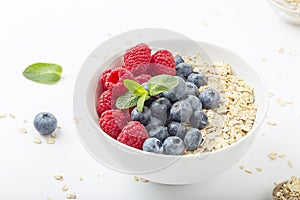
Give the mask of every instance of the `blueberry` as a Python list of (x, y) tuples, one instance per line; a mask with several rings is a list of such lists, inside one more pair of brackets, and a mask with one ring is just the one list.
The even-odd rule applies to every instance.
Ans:
[(191, 106), (188, 102), (184, 101), (178, 101), (172, 105), (170, 112), (170, 116), (173, 121), (182, 122), (187, 122), (192, 114), (193, 112), (193, 110)]
[(192, 73), (187, 77), (187, 81), (190, 82), (194, 83), (198, 88), (207, 84), (207, 77), (206, 79), (205, 75), (198, 73)]
[(150, 111), (151, 109), (151, 115), (157, 118), (161, 119), (161, 122), (162, 120), (164, 124), (166, 120), (167, 120), (169, 111), (171, 107), (171, 103), (170, 102), (167, 98), (162, 97), (157, 99), (151, 104)]
[(153, 102), (158, 98), (154, 96), (150, 96), (150, 98), (144, 102), (144, 106), (147, 106), (149, 108)]
[(39, 132), (43, 135), (48, 135), (55, 131), (55, 130), (57, 126), (57, 120), (53, 114), (46, 112), (42, 112), (38, 114), (37, 114), (34, 119), (34, 126), (38, 132)]
[(138, 111), (137, 107), (134, 108), (131, 113), (131, 117), (133, 121), (138, 121), (145, 126), (149, 124), (151, 120), (150, 117), (150, 111), (148, 107), (146, 106), (144, 106), (142, 112)]
[(143, 146), (143, 150), (148, 152), (159, 153), (157, 154), (162, 154), (164, 149), (163, 148), (162, 142), (156, 138), (148, 138), (144, 141)]
[(144, 88), (144, 89), (148, 91), (148, 82), (145, 82), (140, 85)]
[(180, 56), (176, 56), (174, 59), (174, 60), (176, 64), (177, 65), (181, 63), (184, 63), (184, 61), (182, 57)]
[(162, 120), (155, 117), (151, 116), (150, 115), (150, 119), (151, 119), (149, 124), (145, 126), (145, 127), (148, 132), (152, 130), (154, 128), (158, 126), (163, 126), (165, 122), (161, 121)]
[(186, 125), (185, 127), (182, 123), (176, 122), (171, 122), (168, 126), (168, 132), (170, 136), (176, 136), (182, 138), (180, 139), (184, 139), (185, 135), (187, 131)]
[(208, 118), (206, 114), (202, 111), (200, 109), (195, 111), (194, 112), (190, 118), (190, 125), (195, 128), (201, 129), (205, 128), (208, 124)]
[(192, 129), (188, 130), (185, 136), (184, 141), (185, 146), (187, 150), (192, 151), (196, 150), (198, 146), (199, 146), (202, 141), (202, 135), (200, 130), (195, 128), (190, 128)]
[(193, 83), (191, 82), (186, 82), (187, 90), (187, 94), (190, 95), (199, 96), (200, 93), (197, 86)]
[(200, 93), (199, 97), (202, 103), (203, 108), (208, 109), (210, 109), (218, 107), (220, 102), (220, 96), (218, 92), (216, 90), (212, 89), (205, 89)]
[(177, 65), (176, 68), (176, 75), (179, 76), (187, 77), (192, 73), (193, 69), (194, 68), (190, 65), (186, 63), (181, 63)]
[(174, 76), (178, 79), (178, 84), (172, 89), (168, 91), (162, 93), (162, 96), (168, 99), (172, 102), (175, 102), (182, 99), (186, 97), (187, 93), (186, 94), (187, 88), (186, 83), (184, 79), (178, 76)]
[(184, 143), (182, 139), (176, 136), (169, 136), (163, 143), (164, 153), (168, 155), (182, 155), (184, 152), (185, 148)]
[(148, 132), (149, 136), (152, 137), (156, 138), (160, 140), (162, 143), (168, 136), (168, 132), (165, 128), (164, 126), (159, 126), (155, 127)]
[(200, 100), (197, 96), (189, 95), (183, 100), (189, 103), (193, 110), (203, 109), (202, 108), (202, 104)]

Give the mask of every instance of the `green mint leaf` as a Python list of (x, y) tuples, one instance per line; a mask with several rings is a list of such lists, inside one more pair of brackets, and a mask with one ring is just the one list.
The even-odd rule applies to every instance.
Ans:
[(137, 104), (139, 97), (140, 96), (136, 96), (128, 92), (124, 94), (120, 96), (119, 96), (116, 102), (116, 107), (120, 109), (130, 108), (131, 107), (137, 105)]
[(44, 84), (53, 84), (60, 80), (62, 71), (62, 67), (56, 64), (48, 63), (36, 63), (29, 66), (23, 71), (23, 75), (28, 79), (32, 81)]
[(142, 112), (143, 110), (144, 103), (147, 99), (151, 98), (146, 94), (145, 94), (140, 97), (139, 98), (137, 102), (137, 108), (139, 112)]
[(140, 84), (132, 80), (125, 80), (123, 81), (125, 86), (131, 94), (133, 94), (137, 96), (141, 96), (148, 93)]
[(175, 87), (178, 83), (178, 79), (174, 76), (162, 74), (162, 75), (155, 76), (151, 78), (148, 82), (148, 84), (149, 92), (151, 96), (155, 96), (161, 93), (169, 90)]

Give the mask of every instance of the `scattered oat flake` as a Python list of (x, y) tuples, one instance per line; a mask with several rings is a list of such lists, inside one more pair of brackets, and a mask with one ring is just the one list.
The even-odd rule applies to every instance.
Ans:
[(42, 142), (38, 137), (34, 137), (34, 138), (33, 142), (37, 144), (41, 144)]
[(83, 177), (80, 177), (80, 181), (83, 181)]
[(20, 131), (21, 133), (26, 134), (27, 132), (28, 131), (24, 128), (21, 128)]
[(74, 120), (75, 124), (79, 124), (79, 120), (82, 120), (80, 118), (74, 117)]
[(13, 119), (17, 117), (15, 115), (10, 113), (9, 115), (8, 113), (9, 118), (12, 118)]
[(57, 137), (57, 133), (54, 132), (53, 134), (52, 132), (50, 136), (53, 138), (56, 138)]
[(77, 197), (75, 193), (67, 193), (66, 196), (67, 199), (76, 199)]
[(0, 118), (6, 118), (7, 116), (7, 114), (0, 114)]
[(141, 181), (144, 183), (148, 183), (149, 181), (149, 180), (142, 178), (140, 178), (140, 182)]
[(293, 168), (293, 164), (289, 159), (288, 163), (289, 167)]
[(263, 62), (267, 62), (267, 59), (264, 58), (260, 60)]
[(57, 128), (58, 129), (62, 129), (62, 127), (58, 125)]
[(64, 179), (62, 175), (55, 175), (53, 176), (56, 180), (63, 181)]
[(272, 92), (270, 92), (268, 93), (269, 97), (273, 97), (274, 95), (274, 93)]
[(287, 156), (284, 154), (282, 154), (277, 157), (282, 158), (283, 158)]
[(139, 181), (139, 178), (136, 176), (134, 176), (134, 180), (137, 181)]
[(267, 124), (271, 126), (277, 126), (277, 123), (272, 122), (268, 121)]
[(242, 165), (238, 167), (242, 170), (244, 169), (244, 166)]
[(47, 144), (55, 144), (56, 140), (53, 138), (47, 138), (46, 140)]
[(294, 103), (290, 101), (285, 101), (284, 99), (278, 98), (276, 101), (276, 103), (280, 106), (284, 107), (286, 105), (293, 105)]
[(262, 168), (256, 168), (257, 171), (262, 172)]
[(67, 185), (64, 185), (61, 187), (62, 191), (67, 191), (69, 189)]
[(285, 49), (284, 51), (284, 48), (279, 48), (278, 51), (280, 53), (284, 53)]
[(268, 154), (268, 156), (272, 161), (276, 159), (278, 157), (278, 153), (274, 152), (272, 152)]
[(249, 174), (253, 174), (253, 172), (249, 170), (244, 170), (245, 172)]
[(24, 119), (23, 122), (24, 123), (26, 123), (24, 124), (28, 123), (28, 121)]

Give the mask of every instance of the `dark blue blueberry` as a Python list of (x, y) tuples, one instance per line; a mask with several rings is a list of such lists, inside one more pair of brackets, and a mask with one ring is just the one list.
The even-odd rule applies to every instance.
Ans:
[(194, 68), (190, 65), (186, 63), (181, 63), (177, 65), (176, 68), (176, 75), (179, 76), (187, 77), (192, 73), (193, 69)]
[(189, 95), (193, 95), (198, 97), (200, 93), (197, 86), (193, 83), (191, 82), (186, 82), (187, 88), (187, 94)]
[(154, 153), (163, 154), (164, 149), (163, 148), (162, 142), (156, 138), (148, 138), (144, 141), (143, 146), (143, 151), (145, 151)]
[(150, 98), (144, 102), (144, 106), (150, 107), (153, 102), (158, 98), (154, 96), (150, 96)]
[(182, 139), (176, 136), (169, 136), (163, 143), (164, 153), (168, 155), (182, 155), (184, 152), (185, 148), (184, 143)]
[(167, 98), (162, 97), (157, 99), (151, 104), (150, 111), (151, 109), (151, 114), (152, 116), (160, 119), (165, 123), (166, 119), (167, 121), (169, 111), (171, 107), (171, 103), (170, 102)]
[(145, 126), (145, 127), (148, 132), (152, 130), (154, 128), (158, 126), (163, 126), (165, 122), (162, 121), (162, 120), (152, 116), (150, 116), (150, 120), (151, 119), (149, 124)]
[(172, 89), (168, 91), (162, 93), (162, 96), (168, 99), (172, 102), (175, 102), (182, 99), (186, 97), (187, 93), (186, 94), (187, 88), (186, 83), (184, 79), (178, 76), (175, 77), (178, 79), (178, 84)]
[(148, 133), (150, 137), (154, 137), (158, 139), (163, 142), (168, 136), (168, 132), (164, 126), (158, 126), (156, 127), (155, 127), (148, 132)]
[(212, 89), (209, 88), (204, 90), (200, 93), (199, 97), (202, 103), (202, 107), (206, 109), (212, 109), (218, 107), (220, 102), (220, 95), (216, 90)]
[(199, 96), (189, 95), (183, 100), (189, 103), (193, 110), (203, 109), (202, 108), (202, 104), (199, 98), (197, 97)]
[(176, 136), (182, 138), (180, 139), (184, 139), (185, 135), (187, 131), (186, 125), (185, 127), (182, 123), (176, 122), (171, 122), (168, 126), (168, 131), (170, 136)]
[(54, 115), (48, 112), (42, 112), (38, 114), (37, 114), (34, 119), (34, 126), (38, 132), (43, 135), (48, 135), (55, 131), (55, 130), (57, 126), (57, 120)]
[(194, 83), (198, 88), (207, 84), (207, 77), (206, 79), (205, 75), (199, 73), (195, 74), (197, 73), (192, 73), (187, 77), (187, 81), (190, 82)]
[(193, 110), (191, 106), (188, 102), (184, 101), (178, 101), (172, 105), (170, 112), (170, 116), (173, 121), (182, 122), (188, 122), (189, 119), (193, 112)]
[(185, 146), (187, 150), (192, 151), (196, 150), (199, 145), (201, 144), (202, 140), (202, 135), (200, 130), (195, 128), (192, 128), (188, 130), (185, 136), (184, 141)]
[(145, 126), (149, 124), (151, 120), (150, 117), (150, 111), (148, 107), (146, 106), (144, 106), (142, 112), (138, 111), (137, 107), (134, 108), (131, 113), (131, 117), (133, 121), (138, 121)]
[(201, 110), (198, 110), (194, 111), (194, 112), (190, 118), (190, 125), (195, 128), (201, 129), (205, 128), (208, 124), (208, 118), (206, 114), (202, 111)]
[(175, 57), (174, 60), (176, 64), (177, 65), (181, 63), (184, 63), (184, 61), (182, 57), (178, 55), (178, 56)]

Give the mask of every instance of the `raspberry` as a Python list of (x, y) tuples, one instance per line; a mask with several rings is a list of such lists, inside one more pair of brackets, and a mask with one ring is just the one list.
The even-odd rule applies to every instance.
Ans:
[(111, 90), (107, 90), (103, 92), (98, 99), (96, 107), (97, 112), (100, 117), (101, 115), (104, 111), (112, 109), (112, 92)]
[(149, 62), (161, 65), (161, 67), (166, 67), (175, 68), (176, 66), (174, 59), (171, 53), (167, 50), (158, 50), (156, 53), (151, 56), (151, 61)]
[(150, 62), (151, 54), (151, 50), (149, 46), (143, 43), (141, 43), (127, 50), (124, 56), (124, 61), (125, 65), (124, 67), (130, 71), (136, 76), (146, 73), (148, 66), (148, 65)]
[(124, 127), (122, 131), (117, 138), (118, 141), (129, 146), (139, 149), (142, 149), (143, 144), (146, 139), (148, 138), (148, 134), (146, 129), (145, 128), (140, 122), (136, 121), (131, 121)]
[[(122, 67), (118, 67), (114, 69), (110, 71), (111, 72), (104, 75), (105, 76), (106, 76), (105, 80), (104, 85), (106, 89), (110, 89), (114, 87), (116, 84), (120, 82), (123, 83), (123, 80), (128, 79), (134, 80), (134, 75), (128, 70)], [(101, 80), (102, 82), (102, 79)]]
[(150, 75), (146, 74), (142, 74), (140, 75), (135, 78), (135, 81), (139, 83), (140, 84), (144, 83), (151, 79), (153, 77)]
[(109, 135), (113, 138), (116, 139), (121, 132), (123, 127), (125, 126), (128, 121), (127, 117), (125, 115), (122, 111), (123, 110), (108, 110), (104, 112), (101, 115), (99, 122), (99, 124), (102, 129), (105, 133)]
[(176, 68), (166, 67), (159, 64), (151, 63), (148, 69), (148, 74), (150, 74), (152, 76), (160, 75), (161, 74), (165, 74), (173, 76), (177, 75), (176, 74)]
[(104, 71), (100, 79), (100, 83), (103, 89), (104, 90), (108, 89), (105, 87), (105, 83), (108, 76), (110, 76), (110, 74), (112, 70), (113, 69), (108, 69)]

